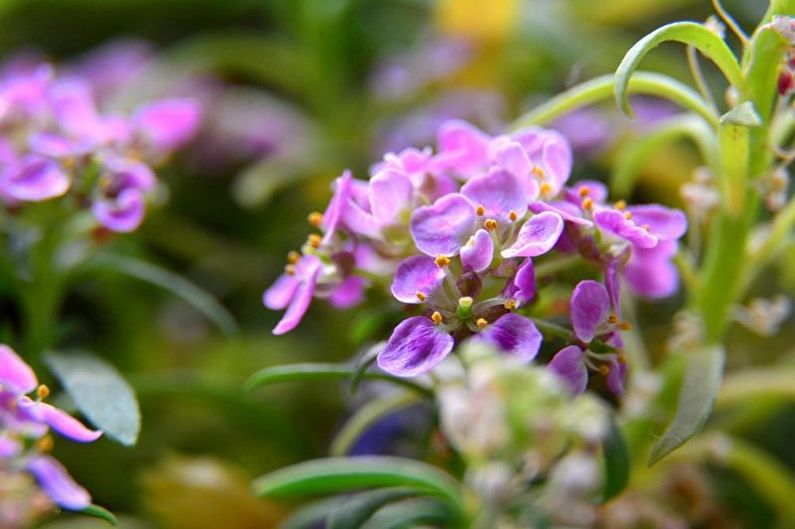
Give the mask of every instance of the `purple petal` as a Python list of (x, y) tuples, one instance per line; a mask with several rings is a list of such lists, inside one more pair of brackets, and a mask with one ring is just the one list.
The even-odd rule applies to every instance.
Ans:
[(322, 227), (325, 233), (322, 242), (323, 244), (327, 244), (332, 241), (343, 220), (345, 210), (349, 205), (351, 197), (353, 176), (349, 170), (345, 170), (342, 175), (335, 180), (334, 185), (334, 193), (323, 215)]
[(271, 287), (266, 290), (263, 295), (263, 302), (266, 307), (273, 310), (281, 310), (287, 307), (293, 297), (295, 292), (299, 285), (299, 281), (292, 275), (285, 273), (278, 278)]
[(92, 212), (100, 224), (113, 231), (125, 233), (135, 231), (143, 221), (146, 206), (143, 194), (139, 189), (131, 188), (122, 190), (114, 200), (97, 200), (92, 205)]
[(584, 362), (584, 351), (575, 345), (570, 345), (557, 352), (548, 364), (548, 369), (559, 377), (575, 395), (579, 394), (585, 391), (588, 381), (588, 373), (587, 368)]
[(0, 385), (17, 394), (22, 394), (32, 392), (38, 385), (37, 378), (31, 367), (8, 346), (0, 344)]
[(654, 204), (649, 205), (631, 206), (626, 209), (632, 216), (632, 221), (639, 226), (647, 227), (649, 231), (659, 240), (674, 240), (683, 236), (687, 229), (687, 221), (684, 213), (677, 209), (672, 209), (662, 206)]
[(444, 255), (449, 257), (457, 254), (461, 247), (472, 233), (476, 219), (475, 209), (467, 198), (459, 194), (452, 194), (441, 198), (432, 205), (418, 208), (411, 217), (410, 226), (411, 233), (417, 247), (423, 253), (433, 256)]
[(521, 228), (514, 244), (501, 252), (503, 258), (520, 257), (533, 257), (548, 252), (555, 244), (560, 236), (564, 226), (561, 216), (553, 212), (542, 212), (531, 217)]
[(0, 178), (0, 184), (3, 194), (20, 201), (41, 201), (61, 196), (69, 190), (71, 183), (69, 176), (63, 172), (57, 163), (47, 159), (34, 156), (28, 156), (18, 165), (7, 169)]
[(328, 301), (335, 307), (345, 309), (357, 305), (363, 300), (366, 283), (365, 279), (357, 276), (350, 276), (337, 286), (331, 294)]
[(581, 204), (583, 197), (580, 193), (582, 189), (587, 189), (587, 196), (593, 200), (597, 204), (602, 203), (607, 199), (608, 195), (607, 188), (602, 182), (591, 180), (580, 180), (574, 185), (568, 188), (564, 188), (564, 196), (567, 201), (577, 206)]
[(605, 269), (605, 286), (608, 292), (613, 309), (620, 318), (621, 313), (619, 293), (620, 287), (620, 283), (618, 275), (618, 263), (614, 261), (608, 263)]
[(509, 215), (512, 211), (519, 218), (523, 217), (527, 209), (527, 198), (517, 178), (507, 171), (503, 170), (497, 170), (488, 174), (472, 178), (461, 188), (461, 193), (468, 198), (473, 204), (484, 207), (484, 217), (492, 218), (502, 223), (511, 222)]
[(531, 259), (526, 259), (517, 269), (511, 281), (507, 285), (503, 292), (504, 297), (512, 298), (517, 301), (519, 306), (525, 305), (535, 297), (536, 291), (536, 284), (533, 264)]
[(86, 427), (79, 421), (65, 412), (54, 407), (46, 403), (39, 403), (38, 406), (41, 412), (42, 419), (53, 429), (62, 435), (79, 442), (92, 442), (98, 439), (102, 435), (102, 431), (98, 431), (92, 430)]
[(413, 195), (413, 185), (407, 176), (393, 169), (384, 169), (371, 178), (369, 189), (369, 201), (372, 214), (380, 224), (395, 224), (400, 223), (400, 215), (410, 206)]
[(17, 455), (21, 452), (23, 447), (20, 442), (5, 435), (0, 435), (0, 460), (5, 459), (9, 459)]
[(491, 264), (494, 252), (494, 244), (490, 233), (484, 229), (479, 229), (467, 242), (460, 250), (460, 255), (462, 263), (465, 269), (480, 273), (488, 269)]
[(566, 221), (581, 225), (592, 228), (593, 224), (590, 220), (582, 217), (582, 213), (579, 207), (568, 202), (556, 201), (550, 203), (537, 201), (530, 204), (529, 208), (532, 212), (537, 213), (548, 211), (556, 213), (562, 217)]
[(59, 126), (70, 136), (92, 136), (98, 121), (98, 114), (94, 102), (90, 87), (87, 83), (74, 80), (60, 81), (54, 84), (50, 91), (50, 103)]
[(618, 395), (623, 394), (624, 390), (624, 381), (626, 377), (627, 367), (625, 363), (615, 360), (610, 363), (610, 370), (607, 376), (607, 387), (613, 394)]
[(451, 351), (454, 345), (454, 340), (442, 327), (434, 324), (429, 318), (422, 316), (415, 316), (400, 323), (394, 330), (387, 343), (386, 348), (377, 356), (377, 362), (380, 368), (393, 375), (403, 377), (412, 377), (423, 373), (431, 369), (445, 358)]
[(623, 274), (631, 290), (639, 296), (651, 299), (656, 299), (671, 296), (677, 291), (679, 284), (679, 278), (678, 271), (671, 261), (677, 250), (677, 241), (661, 241), (656, 247), (651, 249), (634, 248), (627, 264), (623, 270)]
[(543, 144), (540, 160), (540, 165), (544, 169), (547, 180), (552, 186), (552, 196), (557, 195), (563, 187), (570, 175), (572, 166), (572, 154), (571, 149), (565, 137), (553, 131), (547, 131), (547, 136)]
[(535, 178), (532, 174), (533, 165), (526, 151), (522, 145), (506, 136), (499, 136), (492, 141), (490, 147), (490, 154), (493, 161), (497, 166), (511, 173), (518, 180), (524, 191), (528, 201), (537, 199), (539, 192), (539, 186)]
[(651, 248), (657, 245), (658, 241), (657, 237), (647, 229), (635, 223), (631, 218), (627, 218), (626, 212), (611, 208), (600, 208), (593, 212), (593, 216), (595, 223), (602, 229), (610, 232), (640, 248)]
[(91, 502), (90, 494), (74, 481), (63, 466), (50, 456), (38, 456), (31, 459), (28, 463), (27, 468), (36, 479), (40, 486), (52, 500), (56, 504), (65, 509), (74, 510), (82, 510), (89, 506)]
[(467, 122), (459, 120), (453, 120), (442, 124), (439, 130), (438, 143), (440, 157), (448, 167), (458, 174), (466, 177), (477, 171), (484, 169), (488, 163), (488, 148), (491, 138), (486, 134)]
[(592, 280), (585, 280), (577, 283), (570, 300), (570, 308), (572, 324), (576, 335), (579, 339), (587, 343), (593, 340), (599, 326), (607, 320), (610, 309), (610, 299), (606, 288), (601, 284)]
[(276, 335), (281, 335), (295, 328), (300, 322), (307, 310), (313, 297), (318, 278), (322, 269), (322, 261), (317, 257), (313, 255), (304, 255), (296, 266), (296, 276), (298, 277), (299, 283), (291, 299), (287, 310), (272, 332)]
[(399, 301), (410, 304), (417, 304), (422, 302), (416, 294), (420, 293), (425, 297), (431, 297), (437, 288), (441, 286), (445, 278), (445, 270), (436, 265), (433, 257), (421, 255), (410, 257), (401, 261), (397, 267), (391, 289), (393, 296)]
[(114, 157), (104, 161), (104, 169), (111, 183), (105, 193), (111, 194), (120, 192), (125, 189), (132, 188), (139, 189), (143, 191), (150, 191), (154, 189), (156, 185), (156, 178), (151, 168), (145, 163), (127, 158), (118, 157)]
[(505, 353), (515, 357), (525, 362), (529, 362), (535, 358), (542, 342), (542, 336), (532, 321), (515, 313), (509, 313), (502, 316), (477, 334), (474, 339), (484, 341), (495, 346)]
[(78, 142), (56, 134), (41, 132), (32, 134), (28, 137), (28, 145), (33, 153), (52, 158), (65, 158), (75, 156), (83, 155), (91, 150), (91, 144), (84, 142)]
[(138, 110), (133, 118), (137, 128), (156, 149), (163, 151), (171, 151), (180, 147), (192, 139), (198, 129), (200, 122), (200, 107), (197, 101), (183, 98), (162, 100), (147, 105)]

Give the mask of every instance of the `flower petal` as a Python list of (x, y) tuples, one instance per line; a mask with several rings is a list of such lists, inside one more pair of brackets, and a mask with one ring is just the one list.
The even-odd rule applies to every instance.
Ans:
[(364, 289), (366, 285), (366, 280), (358, 276), (349, 276), (334, 289), (329, 298), (329, 302), (335, 307), (340, 308), (348, 308), (359, 304), (363, 298)]
[(163, 151), (170, 151), (180, 147), (192, 139), (199, 127), (201, 112), (199, 104), (196, 100), (184, 98), (174, 98), (161, 100), (147, 105), (138, 110), (133, 118), (137, 128), (156, 149)]
[(572, 324), (576, 335), (579, 339), (587, 343), (593, 340), (599, 326), (607, 320), (610, 309), (610, 299), (606, 288), (601, 284), (592, 280), (585, 280), (577, 283), (570, 300), (570, 308)]
[(422, 255), (410, 257), (401, 261), (397, 267), (391, 289), (393, 296), (399, 301), (410, 304), (417, 304), (422, 302), (416, 294), (420, 293), (425, 297), (431, 297), (436, 289), (441, 286), (445, 278), (445, 270), (436, 265), (434, 258), (427, 256)]
[(534, 359), (538, 352), (543, 338), (533, 322), (527, 318), (514, 313), (509, 313), (502, 316), (477, 334), (473, 339), (484, 341), (493, 345), (502, 351), (525, 362), (529, 362)]
[(462, 246), (472, 233), (476, 219), (475, 209), (469, 200), (460, 194), (451, 194), (437, 200), (433, 205), (418, 208), (411, 217), (410, 226), (411, 234), (418, 249), (425, 254), (432, 256), (444, 255), (449, 257), (457, 254)]
[(407, 176), (393, 169), (388, 168), (379, 172), (371, 178), (369, 188), (369, 200), (371, 212), (376, 220), (383, 225), (395, 224), (400, 223), (399, 215), (410, 206), (413, 195), (413, 185)]
[(488, 269), (491, 264), (494, 252), (494, 244), (491, 236), (487, 230), (483, 229), (479, 229), (460, 250), (460, 255), (462, 263), (465, 269), (480, 273)]
[(292, 275), (285, 273), (280, 276), (271, 287), (266, 290), (263, 295), (263, 302), (266, 307), (273, 310), (281, 310), (287, 307), (293, 297), (295, 292), (299, 285), (299, 281)]
[(651, 231), (638, 224), (630, 218), (627, 218), (627, 212), (622, 211), (612, 208), (597, 208), (593, 214), (594, 222), (602, 229), (608, 231), (640, 248), (651, 248), (657, 245), (658, 239)]
[(518, 179), (506, 170), (495, 170), (486, 175), (478, 176), (471, 179), (461, 188), (461, 193), (477, 206), (483, 206), (485, 217), (494, 219), (502, 223), (511, 222), (510, 215), (512, 211), (519, 218), (523, 217), (527, 209), (527, 197)]
[(557, 375), (572, 392), (574, 395), (579, 394), (585, 391), (588, 381), (588, 372), (584, 360), (584, 351), (575, 345), (570, 345), (562, 349), (555, 354), (549, 363), (547, 367), (550, 371)]
[(687, 229), (687, 220), (685, 215), (682, 211), (665, 207), (657, 204), (649, 204), (647, 205), (631, 206), (626, 209), (632, 215), (632, 219), (637, 225), (647, 227), (652, 234), (660, 240), (674, 240), (683, 236)]
[(0, 179), (0, 187), (4, 195), (20, 201), (42, 201), (61, 196), (69, 190), (71, 183), (69, 176), (63, 172), (58, 164), (45, 158), (34, 156), (28, 156), (17, 165), (10, 167), (5, 171)]
[(634, 248), (627, 264), (623, 270), (623, 274), (630, 289), (637, 295), (650, 299), (656, 299), (671, 296), (677, 291), (679, 284), (679, 276), (678, 271), (671, 261), (677, 250), (677, 241), (661, 241), (658, 245), (651, 249)]
[(514, 244), (501, 252), (503, 258), (520, 257), (534, 257), (550, 251), (561, 235), (564, 225), (563, 219), (556, 213), (547, 211), (535, 215), (528, 220), (521, 228)]
[(622, 394), (624, 391), (624, 382), (626, 375), (627, 368), (626, 363), (616, 360), (610, 363), (610, 370), (607, 375), (607, 387), (613, 394), (618, 395)]
[(14, 351), (6, 345), (0, 344), (0, 385), (17, 394), (24, 394), (33, 391), (38, 385), (38, 381), (36, 376), (31, 367)]
[(43, 402), (38, 404), (43, 420), (53, 429), (62, 435), (79, 442), (92, 442), (98, 439), (102, 435), (102, 431), (92, 430), (83, 425), (81, 422), (65, 412), (49, 404)]
[(121, 191), (114, 200), (97, 200), (92, 205), (92, 212), (99, 223), (112, 231), (125, 233), (134, 231), (140, 226), (144, 219), (146, 206), (143, 192), (136, 188), (128, 188)]
[(460, 120), (452, 120), (442, 124), (439, 129), (438, 146), (440, 154), (439, 158), (444, 161), (445, 165), (458, 174), (465, 177), (471, 176), (475, 172), (484, 169), (488, 163), (488, 148), (491, 138), (486, 134), (467, 122)]
[(454, 340), (442, 327), (434, 324), (429, 318), (422, 316), (415, 316), (400, 323), (394, 330), (387, 343), (386, 348), (377, 356), (377, 362), (380, 368), (393, 375), (403, 377), (412, 377), (428, 371), (444, 359), (451, 351), (454, 345)]
[(299, 278), (299, 284), (293, 295), (287, 310), (272, 332), (276, 335), (281, 335), (295, 328), (300, 322), (307, 310), (312, 300), (319, 275), (322, 269), (322, 261), (317, 257), (313, 255), (304, 255), (299, 263), (301, 270), (296, 269), (296, 274)]
[(65, 509), (74, 510), (83, 510), (91, 504), (91, 498), (88, 492), (74, 481), (63, 466), (53, 458), (48, 456), (38, 456), (29, 460), (27, 467), (42, 488), (54, 503)]
[(568, 202), (560, 201), (554, 201), (550, 203), (538, 201), (532, 202), (529, 206), (530, 211), (537, 213), (541, 213), (547, 211), (553, 212), (558, 214), (566, 221), (588, 227), (592, 227), (594, 222), (582, 217), (582, 213), (579, 207)]
[(507, 283), (503, 293), (504, 297), (515, 299), (519, 306), (525, 305), (535, 297), (536, 291), (536, 284), (535, 280), (534, 267), (531, 259), (526, 259), (517, 269), (512, 280)]

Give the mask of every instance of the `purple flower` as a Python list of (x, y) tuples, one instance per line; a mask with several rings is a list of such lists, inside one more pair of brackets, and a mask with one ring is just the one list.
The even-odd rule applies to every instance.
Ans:
[(5, 168), (0, 176), (0, 192), (4, 197), (16, 201), (43, 201), (61, 196), (69, 190), (71, 183), (69, 176), (62, 170), (58, 163), (39, 156), (30, 155), (25, 157), (17, 163)]
[(391, 293), (399, 302), (410, 304), (418, 304), (433, 296), (444, 281), (446, 274), (445, 270), (436, 264), (434, 258), (421, 255), (407, 258), (398, 265), (395, 274), (394, 280), (391, 286)]
[(517, 178), (507, 171), (503, 169), (493, 171), (485, 175), (473, 177), (460, 188), (463, 195), (476, 205), (478, 215), (496, 220), (499, 224), (513, 222), (523, 217), (527, 210), (528, 198), (525, 193)]
[(53, 458), (48, 456), (36, 456), (29, 461), (27, 468), (50, 498), (54, 502), (62, 508), (70, 510), (83, 510), (91, 504), (91, 498), (88, 492), (74, 481), (63, 466)]
[(100, 194), (94, 201), (92, 205), (92, 212), (100, 224), (109, 229), (116, 232), (131, 232), (138, 228), (143, 220), (146, 208), (146, 194), (152, 190), (156, 184), (155, 176), (148, 166), (140, 162), (119, 158), (112, 158), (104, 162), (104, 171), (100, 181)]
[(598, 208), (594, 213), (594, 221), (600, 228), (626, 240), (637, 247), (646, 249), (655, 247), (659, 241), (676, 240), (684, 234), (687, 228), (687, 221), (683, 212), (652, 204), (640, 206), (629, 207), (624, 211), (613, 208)]
[(582, 341), (587, 343), (593, 340), (601, 326), (607, 321), (610, 309), (610, 299), (606, 288), (596, 281), (587, 280), (579, 282), (571, 295), (570, 306), (572, 324), (576, 335)]
[(637, 295), (651, 299), (667, 297), (675, 293), (679, 284), (679, 278), (677, 268), (671, 261), (677, 251), (678, 243), (674, 240), (659, 241), (657, 246), (649, 249), (635, 248), (632, 253), (629, 260), (623, 270), (623, 275), (630, 289)]
[(508, 313), (497, 319), (494, 323), (487, 326), (473, 338), (493, 345), (499, 350), (524, 362), (532, 361), (539, 351), (543, 337), (531, 320), (514, 313)]
[(585, 351), (576, 345), (569, 345), (558, 351), (548, 364), (548, 369), (557, 375), (567, 387), (571, 390), (573, 394), (579, 394), (585, 391), (588, 381), (588, 370), (584, 360)]
[(533, 257), (549, 252), (557, 242), (562, 232), (564, 225), (563, 219), (556, 213), (547, 211), (535, 215), (522, 225), (515, 242), (508, 248), (502, 251), (502, 256), (506, 258), (519, 257)]
[(398, 376), (407, 377), (415, 376), (428, 371), (440, 362), (452, 351), (454, 344), (454, 338), (431, 319), (424, 316), (417, 316), (405, 320), (396, 327), (389, 339), (385, 348), (377, 357), (378, 366), (385, 371)]
[(135, 128), (149, 146), (158, 152), (168, 153), (181, 147), (193, 138), (199, 127), (201, 114), (198, 102), (192, 99), (165, 99), (146, 105), (138, 110), (133, 117), (133, 123)]
[(303, 255), (297, 263), (280, 277), (264, 294), (263, 301), (268, 308), (275, 310), (288, 309), (272, 332), (277, 335), (283, 334), (295, 328), (300, 322), (310, 305), (323, 265), (322, 261), (314, 255)]
[(444, 255), (449, 257), (457, 255), (462, 247), (473, 233), (477, 217), (475, 208), (467, 198), (460, 194), (451, 194), (437, 200), (433, 205), (420, 207), (412, 215), (410, 225), (411, 234), (418, 249), (425, 254), (432, 256)]

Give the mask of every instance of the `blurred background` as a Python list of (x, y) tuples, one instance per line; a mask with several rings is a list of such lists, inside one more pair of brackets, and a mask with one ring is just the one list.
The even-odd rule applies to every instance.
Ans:
[[(368, 343), (386, 336), (400, 316), (384, 294), (373, 292), (364, 309), (344, 312), (316, 303), (298, 331), (277, 339), (269, 333), (280, 315), (263, 309), (260, 294), (282, 272), (286, 254), (306, 240), (308, 212), (325, 209), (332, 180), (348, 167), (361, 178), (385, 152), (433, 144), (437, 124), (449, 118), (466, 118), (493, 134), (546, 98), (581, 81), (613, 71), (625, 51), (645, 33), (666, 22), (682, 19), (702, 21), (713, 12), (707, 0), (276, 0), (3, 0), (0, 4), (0, 46), (6, 71), (43, 60), (53, 61), (60, 72), (78, 72), (90, 79), (104, 109), (127, 109), (158, 95), (198, 97), (204, 109), (199, 137), (157, 172), (169, 189), (138, 232), (109, 242), (193, 281), (216, 296), (240, 324), (238, 332), (224, 334), (190, 305), (155, 287), (107, 273), (80, 277), (72, 286), (61, 319), (67, 343), (96, 350), (128, 376), (140, 395), (144, 424), (138, 447), (129, 450), (104, 439), (89, 449), (59, 442), (55, 453), (100, 503), (122, 516), (124, 528), (273, 528), (289, 507), (251, 497), (248, 482), (252, 477), (293, 462), (325, 455), (335, 429), (355, 405), (335, 383), (281, 385), (247, 394), (241, 386), (248, 375), (263, 367), (292, 361), (346, 361)], [(679, 110), (668, 104), (648, 99), (636, 101), (637, 121), (624, 120), (610, 105), (587, 108), (554, 124), (569, 137), (576, 152), (577, 177), (606, 178), (623, 146)], [(698, 158), (688, 145), (673, 145), (645, 161), (633, 199), (679, 203), (679, 185), (690, 178)], [(689, 74), (682, 47), (666, 46), (650, 56), (643, 66), (686, 80)], [(767, 7), (762, 0), (725, 0), (724, 5), (748, 30)], [(738, 347), (732, 361), (739, 365), (781, 352)], [(768, 436), (767, 446), (795, 465), (795, 455), (778, 432)], [(384, 439), (395, 441), (387, 425), (359, 448), (362, 452), (383, 450)], [(46, 524), (49, 528), (91, 527), (94, 522), (64, 516)], [(656, 321), (667, 322), (682, 300), (674, 299), (654, 307)], [(662, 345), (667, 326), (648, 326), (647, 340)], [(726, 497), (749, 498), (741, 483), (727, 486)], [(753, 520), (765, 520), (763, 504), (742, 509)], [(732, 344), (750, 339), (738, 330)], [(716, 76), (710, 65), (702, 64), (708, 79)], [(782, 334), (782, 344), (793, 338), (791, 328)], [(784, 283), (795, 283), (791, 269)]]

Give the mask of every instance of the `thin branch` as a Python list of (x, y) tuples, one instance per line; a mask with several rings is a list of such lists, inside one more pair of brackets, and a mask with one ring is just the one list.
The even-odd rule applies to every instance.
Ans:
[(723, 7), (720, 3), (720, 0), (712, 0), (713, 8), (723, 21), (737, 37), (740, 40), (744, 47), (748, 46), (749, 42), (749, 38), (734, 19)]

